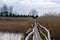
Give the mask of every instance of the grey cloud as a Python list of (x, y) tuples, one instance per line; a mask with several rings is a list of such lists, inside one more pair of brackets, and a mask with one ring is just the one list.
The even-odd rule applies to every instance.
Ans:
[(60, 3), (60, 0), (54, 0), (50, 1), (53, 2)]

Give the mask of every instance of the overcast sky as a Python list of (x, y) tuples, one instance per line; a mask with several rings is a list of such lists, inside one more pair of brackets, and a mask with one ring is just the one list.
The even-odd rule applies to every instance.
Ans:
[(51, 13), (55, 12), (59, 12), (60, 10), (60, 0), (0, 0), (0, 6), (5, 3), (6, 4), (9, 6), (13, 6), (14, 10), (15, 11), (19, 13), (20, 14), (28, 14), (31, 9), (35, 8), (39, 13), (39, 15), (41, 15), (47, 12), (53, 12)]

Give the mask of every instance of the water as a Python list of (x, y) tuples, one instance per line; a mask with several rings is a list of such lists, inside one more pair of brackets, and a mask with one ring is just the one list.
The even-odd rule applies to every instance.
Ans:
[(19, 34), (15, 33), (11, 33), (5, 32), (7, 33), (3, 32), (0, 32), (0, 40), (21, 40), (22, 34), (18, 33)]

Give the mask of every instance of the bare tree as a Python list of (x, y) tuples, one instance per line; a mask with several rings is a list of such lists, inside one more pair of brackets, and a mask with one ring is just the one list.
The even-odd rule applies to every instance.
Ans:
[(33, 9), (29, 12), (30, 16), (36, 17), (38, 14), (37, 10)]
[(9, 9), (11, 14), (13, 11), (13, 7), (11, 6)]
[(9, 16), (12, 16), (13, 14), (13, 9), (12, 5), (9, 9)]
[(1, 9), (1, 14), (5, 16), (8, 16), (8, 8), (6, 4), (5, 3)]

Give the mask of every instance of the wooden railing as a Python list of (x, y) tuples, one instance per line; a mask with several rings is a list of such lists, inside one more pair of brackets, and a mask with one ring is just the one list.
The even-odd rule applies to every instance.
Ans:
[(49, 30), (45, 27), (38, 23), (38, 24), (40, 28), (39, 27), (40, 32), (46, 39), (47, 40), (52, 40), (50, 38), (50, 34)]
[(33, 30), (29, 32), (31, 33), (28, 33), (24, 40), (29, 40), (29, 39), (32, 34), (33, 38), (33, 39), (30, 40), (52, 40), (50, 38), (50, 34), (49, 30), (45, 27), (38, 23), (35, 23), (32, 29), (30, 30)]

